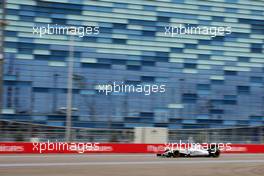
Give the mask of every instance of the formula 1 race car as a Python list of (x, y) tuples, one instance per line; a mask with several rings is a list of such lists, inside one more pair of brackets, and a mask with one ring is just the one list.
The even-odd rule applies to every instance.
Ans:
[(170, 158), (185, 157), (219, 157), (220, 155), (220, 151), (218, 147), (216, 146), (211, 146), (210, 148), (206, 149), (202, 146), (200, 145), (198, 146), (196, 145), (189, 148), (181, 148), (171, 149), (167, 149), (162, 153), (158, 153), (157, 156), (160, 157)]

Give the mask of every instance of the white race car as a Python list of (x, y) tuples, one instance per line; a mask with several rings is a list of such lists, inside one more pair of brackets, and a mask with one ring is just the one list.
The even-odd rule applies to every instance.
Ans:
[(171, 149), (167, 149), (162, 153), (158, 153), (157, 156), (160, 157), (172, 158), (183, 157), (218, 157), (220, 156), (220, 152), (219, 148), (215, 145), (211, 146), (209, 149), (205, 149), (203, 146), (199, 145), (195, 145), (188, 148), (181, 148)]

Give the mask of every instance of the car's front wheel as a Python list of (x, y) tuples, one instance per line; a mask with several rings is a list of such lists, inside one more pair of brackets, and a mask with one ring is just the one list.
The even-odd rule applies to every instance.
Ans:
[(220, 155), (220, 150), (218, 150), (212, 153), (210, 153), (210, 156), (215, 157), (219, 157)]

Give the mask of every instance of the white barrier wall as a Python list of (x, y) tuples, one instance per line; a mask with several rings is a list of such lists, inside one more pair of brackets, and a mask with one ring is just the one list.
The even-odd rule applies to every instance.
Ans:
[(135, 137), (134, 138), (134, 143), (146, 143), (150, 144), (163, 143), (167, 143), (168, 141), (168, 130), (167, 128), (153, 127), (138, 127), (134, 128), (135, 132), (134, 130)]

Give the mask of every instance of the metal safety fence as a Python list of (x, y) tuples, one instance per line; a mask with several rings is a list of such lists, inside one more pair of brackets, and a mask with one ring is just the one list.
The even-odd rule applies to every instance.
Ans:
[[(168, 138), (168, 142), (178, 143), (180, 142), (194, 142), (201, 143), (205, 142), (214, 143), (212, 142), (221, 143), (252, 143), (256, 144), (260, 143), (264, 143), (264, 126), (257, 126), (255, 127), (246, 127), (228, 128), (206, 129), (185, 129), (169, 130)], [(0, 141), (65, 141), (65, 127), (51, 126), (44, 125), (27, 122), (21, 122), (4, 120), (0, 120)], [(95, 142), (106, 142), (129, 143), (134, 143), (134, 129), (116, 129), (94, 128), (71, 128), (71, 137), (72, 141), (80, 142), (84, 141)]]
[(204, 142), (211, 143), (252, 143), (256, 144), (260, 143), (264, 143), (264, 126), (257, 126), (255, 127), (244, 127), (228, 128), (206, 129), (191, 129), (171, 130), (169, 133), (169, 138), (170, 142), (188, 141), (192, 141), (202, 143)]

